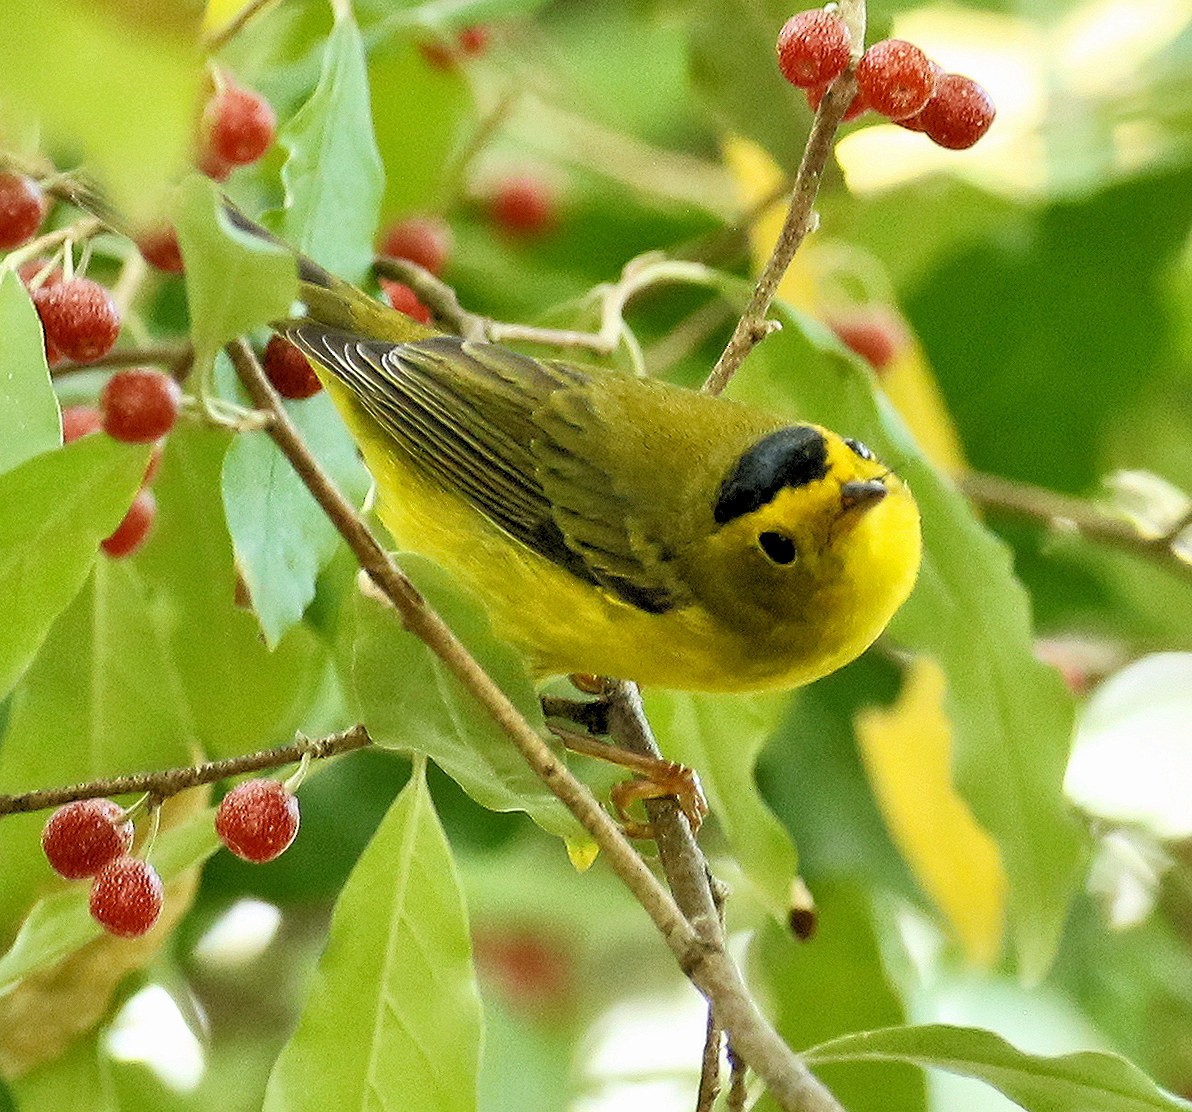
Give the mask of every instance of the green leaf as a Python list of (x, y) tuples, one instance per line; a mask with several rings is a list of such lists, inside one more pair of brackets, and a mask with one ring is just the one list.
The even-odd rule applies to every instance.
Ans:
[(326, 661), (326, 649), (316, 636), (302, 625), (292, 628), (273, 652), (262, 642), (256, 616), (236, 606), (236, 575), (230, 541), (222, 522), (223, 512), (219, 488), (220, 473), (229, 440), (227, 433), (181, 425), (169, 437), (160, 474), (154, 484), (160, 510), (152, 540), (135, 558), (152, 599), (150, 615), (182, 682), (191, 721), (205, 753), (212, 757), (234, 755), (287, 740), (318, 693), (318, 676)]
[[(404, 630), (392, 608), (362, 596), (357, 603), (357, 636), (354, 650), (353, 677), (361, 714), (375, 743), (429, 756), (479, 803), (495, 811), (524, 810), (547, 831), (570, 838), (586, 837), (574, 818), (534, 775), (506, 735), (419, 638)], [(400, 565), (438, 613), (533, 726), (544, 729), (539, 699), (519, 654), (492, 635), (486, 615), (477, 600), (459, 592), (446, 572), (425, 558), (404, 553)]]
[[(282, 235), (288, 242), (337, 275), (357, 282), (367, 273), (373, 258), (372, 246), (384, 183), (384, 172), (373, 131), (365, 53), (358, 28), (349, 15), (340, 15), (326, 44), (320, 81), (309, 99), (282, 130), (278, 139), (291, 152), (281, 172), (287, 200), (282, 222)], [(396, 88), (385, 95), (401, 96)]]
[(649, 719), (665, 755), (697, 770), (711, 810), (746, 878), (769, 913), (784, 921), (789, 911), (790, 885), (796, 870), (796, 853), (790, 835), (761, 799), (753, 774), (757, 758), (789, 700), (785, 694), (741, 695), (710, 695), (676, 692), (651, 691), (645, 698)]
[(67, 1108), (85, 1108), (90, 1112), (123, 1112), (114, 1089), (110, 1073), (110, 1060), (100, 1052), (99, 1041), (102, 1036), (97, 1032), (88, 1037), (77, 1040), (59, 1057), (16, 1079), (12, 1088), (20, 1105), (6, 1106), (0, 1099), (0, 1112), (54, 1112)]
[(224, 343), (268, 321), (287, 316), (297, 293), (296, 263), (291, 253), (278, 245), (232, 226), (224, 212), (218, 188), (208, 178), (192, 173), (179, 187), (174, 221), (185, 264), (184, 276), (191, 319), (192, 339), (200, 359), (210, 359)]
[(980, 524), (966, 501), (923, 460), (904, 426), (858, 362), (835, 353), (839, 349), (827, 332), (779, 304), (774, 309), (785, 328), (758, 347), (734, 383), (734, 395), (774, 408), (784, 408), (865, 441), (907, 481), (918, 502), (923, 522), (924, 559), (915, 591), (891, 624), (890, 633), (906, 647), (934, 655), (947, 675), (949, 712), (956, 734), (955, 780), (981, 825), (997, 840), (1008, 873), (1012, 927), (1022, 975), (1029, 980), (1041, 977), (1053, 959), (1066, 913), (1086, 852), (1085, 839), (1061, 791), (1073, 726), (1073, 702), (1055, 671), (1034, 658), (1029, 599), (1013, 574), (1007, 549)]
[(1019, 1050), (994, 1033), (983, 1030), (942, 1025), (926, 1025), (859, 1032), (823, 1043), (804, 1052), (805, 1059), (813, 1066), (841, 1062), (880, 1061), (910, 1062), (980, 1079), (993, 1086), (1029, 1112), (1177, 1112), (1192, 1109), (1192, 1104), (1160, 1089), (1133, 1064), (1116, 1055), (1091, 1052), (1054, 1056), (1032, 1055)]
[(327, 947), (313, 976), (306, 1007), (271, 1076), (264, 1104), (266, 1112), (335, 1109), (401, 1110), (405, 1112), (468, 1112), (475, 1109), (481, 1033), (481, 1008), (472, 965), (468, 923), (455, 862), (419, 769), (395, 802), (347, 882), (334, 911)]
[[(770, 921), (755, 936), (749, 952), (750, 982), (759, 982), (775, 1007), (774, 1021), (784, 1040), (799, 1048), (856, 1029), (905, 1023), (905, 1007), (886, 971), (881, 952), (881, 934), (888, 926), (876, 920), (870, 901), (860, 889), (850, 884), (823, 882), (814, 885), (821, 928), (809, 941), (796, 941), (785, 927)], [(926, 1105), (924, 1078), (907, 1066), (884, 1070), (868, 1064), (852, 1062), (825, 1068), (819, 1075), (848, 1112), (922, 1112)], [(758, 1112), (776, 1107), (764, 1097)]]
[(91, 436), (29, 460), (0, 476), (0, 597), (5, 600), (4, 622), (0, 623), (0, 696), (8, 692), (31, 660), (54, 621), (79, 590), (99, 551), (99, 543), (115, 530), (140, 484), (148, 460), (148, 448), (121, 444), (105, 436)]
[[(270, 649), (276, 647), (282, 636), (299, 620), (315, 594), (316, 577), (338, 549), (339, 534), (294, 469), (264, 431), (237, 435), (225, 459), (221, 482), (224, 507), (238, 565)], [(364, 478), (355, 448), (325, 391), (314, 397), (286, 405), (305, 442), (343, 492), (350, 497), (363, 494)]]
[(83, 159), (102, 181), (117, 207), (140, 222), (156, 216), (166, 188), (191, 160), (203, 73), (200, 29), (202, 5), (171, 0), (148, 0), (134, 4), (96, 4), (86, 0), (8, 0), (0, 6), (0, 101), (26, 106), (42, 122), (42, 149), (69, 150), (72, 165)]
[(0, 334), (5, 340), (0, 349), (0, 474), (35, 456), (61, 445), (61, 430), (59, 410), (45, 358), (41, 327), (27, 292), (15, 273), (9, 270), (0, 270)]
[[(98, 561), (93, 577), (68, 610), (62, 614), (12, 698), (9, 727), (0, 750), (0, 788), (5, 791), (22, 791), (189, 763), (194, 754), (192, 731), (179, 680), (148, 618), (148, 597), (131, 561)], [(50, 881), (52, 875), (39, 848), (37, 833), (45, 815), (9, 815), (0, 826), (5, 882), (0, 893), (0, 933), (23, 916), (39, 887)]]

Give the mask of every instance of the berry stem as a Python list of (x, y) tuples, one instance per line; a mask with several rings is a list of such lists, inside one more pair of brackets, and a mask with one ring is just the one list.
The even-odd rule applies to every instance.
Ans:
[[(165, 799), (189, 788), (260, 770), (275, 768), (299, 761), (307, 753), (311, 759), (323, 759), (370, 746), (372, 741), (363, 725), (356, 725), (345, 731), (318, 739), (301, 738), (287, 745), (188, 767), (96, 780), (79, 784), (0, 796), (0, 815), (37, 811), (84, 799), (115, 796), (138, 792), (157, 799)], [(146, 802), (139, 801), (130, 807), (130, 811)]]
[[(55, 252), (65, 244), (86, 242), (104, 230), (104, 224), (96, 217), (86, 216), (68, 226), (56, 229), (35, 238), (28, 243), (6, 255), (4, 264), (5, 268), (16, 270), (25, 262), (38, 256)], [(71, 252), (68, 248), (64, 262), (64, 272), (73, 265), (70, 260)]]
[(249, 0), (226, 24), (204, 37), (203, 46), (209, 55), (217, 54), (257, 15), (276, 0)]
[[(830, 155), (836, 131), (856, 93), (855, 63), (829, 87), (816, 114), (796, 177), (789, 207), (780, 235), (757, 281), (753, 294), (730, 339), (702, 387), (704, 392), (716, 395), (722, 392), (754, 346), (776, 327), (766, 316), (781, 280), (806, 236), (815, 228), (817, 221), (814, 206), (820, 183)], [(844, 9), (850, 5), (842, 5), (841, 14), (848, 20)]]
[(293, 774), (284, 781), (284, 788), (291, 794), (295, 794), (301, 786), (309, 770), (311, 762), (311, 754), (308, 750), (303, 752), (299, 765)]
[(140, 857), (148, 864), (161, 827), (161, 798), (153, 795), (149, 810), (150, 822), (149, 830), (145, 838), (140, 851)]

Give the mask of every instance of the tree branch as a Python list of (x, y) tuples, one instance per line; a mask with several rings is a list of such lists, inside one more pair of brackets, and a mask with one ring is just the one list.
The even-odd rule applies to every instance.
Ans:
[(370, 746), (372, 742), (364, 726), (356, 725), (345, 731), (319, 739), (301, 738), (284, 746), (182, 768), (101, 779), (75, 785), (0, 796), (0, 815), (42, 810), (78, 800), (145, 792), (163, 799), (195, 786), (212, 783), (245, 773), (278, 767), (298, 761), (307, 754), (314, 759), (322, 759)]
[(1054, 526), (1068, 526), (1085, 538), (1147, 560), (1185, 580), (1192, 581), (1192, 565), (1174, 546), (1184, 527), (1179, 522), (1159, 535), (1147, 535), (1125, 517), (1088, 501), (999, 476), (967, 471), (956, 479), (960, 489), (971, 501), (980, 506), (1029, 518)]

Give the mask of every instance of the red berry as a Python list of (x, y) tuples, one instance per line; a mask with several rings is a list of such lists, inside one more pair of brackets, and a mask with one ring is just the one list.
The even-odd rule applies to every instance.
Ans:
[(280, 781), (269, 779), (254, 779), (243, 783), (228, 793), (221, 802), (215, 818), (215, 830), (221, 841), (237, 856), (250, 862), (261, 863), (276, 859), (293, 841), (299, 828), (299, 808), (297, 799)]
[[(858, 91), (842, 117), (842, 122), (848, 122), (863, 114), (869, 107), (862, 92)], [(825, 85), (806, 89), (805, 93), (809, 106), (813, 112), (817, 112), (824, 96), (831, 85)]]
[(142, 859), (125, 855), (118, 857), (102, 868), (96, 876), (90, 892), (89, 903), (91, 916), (109, 933), (122, 937), (130, 938), (142, 936), (152, 927), (160, 915), (164, 894), (161, 880), (155, 869)]
[(514, 176), (506, 179), (498, 184), (490, 200), (490, 214), (496, 224), (511, 234), (526, 237), (543, 233), (554, 223), (555, 209), (553, 192), (542, 180), (528, 176)]
[(385, 256), (412, 261), (436, 276), (441, 274), (451, 247), (451, 231), (444, 222), (434, 217), (411, 217), (393, 224), (387, 231), (381, 241), (380, 253)]
[(306, 357), (298, 347), (286, 338), (275, 335), (268, 342), (262, 360), (263, 369), (267, 378), (280, 395), (286, 398), (297, 400), (311, 397), (321, 389), (322, 385)]
[(55, 811), (44, 826), (42, 834), (43, 850), (52, 868), (63, 877), (73, 879), (93, 876), (110, 862), (129, 851), (134, 833), (133, 823), (126, 818), (124, 809), (110, 799), (93, 798), (67, 804)]
[(0, 250), (9, 250), (27, 242), (39, 229), (46, 215), (48, 203), (39, 185), (33, 180), (25, 176), (11, 173), (0, 173)]
[(217, 182), (225, 182), (235, 167), (221, 158), (208, 148), (204, 147), (197, 152), (195, 162), (197, 169), (206, 176)]
[(148, 231), (136, 239), (136, 244), (141, 254), (149, 264), (159, 270), (169, 273), (181, 273), (183, 269), (183, 262), (176, 233), (172, 227), (165, 225)]
[(162, 372), (149, 368), (130, 368), (116, 373), (108, 381), (99, 395), (99, 406), (105, 431), (116, 440), (129, 443), (148, 443), (159, 439), (172, 429), (176, 421), (182, 397), (181, 389), (175, 380)]
[(829, 325), (842, 343), (864, 359), (877, 371), (884, 370), (906, 344), (906, 334), (901, 322), (893, 313), (880, 306), (870, 306), (857, 309), (829, 320)]
[(904, 40), (891, 39), (876, 43), (866, 51), (857, 67), (856, 76), (859, 88), (871, 108), (893, 120), (900, 120), (921, 111), (930, 99), (936, 80), (930, 61), (920, 48)]
[(791, 17), (781, 29), (777, 41), (778, 65), (787, 80), (798, 87), (805, 88), (828, 85), (843, 73), (848, 64), (850, 55), (850, 36), (846, 26), (839, 16), (821, 9), (801, 12)]
[(101, 417), (97, 409), (87, 405), (76, 405), (63, 408), (61, 415), (63, 443), (68, 444), (86, 435), (99, 431), (102, 426)]
[(966, 149), (974, 145), (989, 129), (995, 116), (995, 107), (988, 93), (976, 82), (966, 76), (944, 73), (937, 79), (934, 93), (924, 108), (914, 116), (899, 123), (908, 129), (922, 131), (939, 146), (949, 149)]
[(430, 324), (432, 317), (429, 308), (422, 303), (413, 289), (407, 284), (381, 277), (380, 285), (391, 306), (419, 323)]
[(206, 141), (204, 145), (218, 161), (231, 166), (245, 165), (257, 161), (268, 149), (273, 141), (276, 128), (276, 117), (269, 103), (257, 92), (228, 82), (208, 101), (203, 114), (201, 132)]
[(490, 37), (489, 29), (482, 25), (473, 25), (462, 29), (458, 32), (457, 40), (461, 54), (468, 57), (474, 57), (483, 54), (487, 49)]
[(446, 43), (438, 40), (419, 43), (418, 48), (420, 53), (424, 59), (432, 68), (445, 71), (452, 69), (457, 61), (454, 49)]
[(114, 347), (120, 326), (119, 313), (110, 291), (87, 278), (74, 278), (52, 285), (44, 285), (34, 293), (33, 299), (43, 325), (48, 351), (51, 345), (64, 357), (80, 363), (92, 362), (106, 355)]
[(156, 499), (150, 490), (142, 488), (137, 494), (125, 516), (112, 534), (101, 542), (101, 548), (109, 557), (117, 559), (131, 555), (140, 548), (147, 538), (154, 522), (157, 510)]

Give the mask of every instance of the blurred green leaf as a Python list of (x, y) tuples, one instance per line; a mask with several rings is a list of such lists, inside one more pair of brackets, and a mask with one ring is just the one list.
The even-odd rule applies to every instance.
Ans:
[(28, 294), (15, 272), (0, 269), (0, 335), (5, 339), (0, 351), (0, 474), (35, 456), (61, 445), (61, 430), (59, 410), (46, 364), (41, 328)]
[(1192, 1104), (1162, 1090), (1131, 1063), (1115, 1055), (1089, 1052), (1051, 1057), (1024, 1053), (990, 1031), (942, 1025), (926, 1025), (859, 1032), (823, 1043), (804, 1052), (809, 1065), (862, 1061), (906, 1062), (938, 1068), (986, 1081), (1029, 1112), (1175, 1112), (1192, 1108)]
[(76, 1041), (56, 1060), (32, 1071), (13, 1082), (13, 1089), (20, 1105), (7, 1105), (0, 1099), (0, 1109), (6, 1112), (58, 1112), (65, 1108), (85, 1108), (90, 1112), (123, 1112), (112, 1087), (108, 1061), (100, 1052), (99, 1043), (100, 1035), (96, 1035)]
[(1008, 876), (1012, 927), (1022, 975), (1029, 980), (1041, 977), (1052, 960), (1085, 853), (1084, 838), (1061, 792), (1072, 732), (1073, 703), (1057, 674), (1034, 657), (1029, 600), (1013, 576), (1007, 550), (979, 524), (966, 502), (923, 461), (903, 425), (857, 362), (835, 354), (836, 346), (829, 333), (780, 305), (775, 307), (785, 327), (757, 348), (732, 386), (734, 395), (790, 411), (864, 440), (906, 480), (920, 505), (924, 544), (923, 564), (915, 591), (891, 624), (891, 633), (903, 644), (936, 657), (947, 675), (949, 714), (956, 732), (956, 782), (981, 825), (998, 841)]
[(204, 72), (200, 46), (201, 3), (148, 0), (136, 3), (97, 4), (84, 0), (7, 0), (0, 8), (0, 100), (29, 106), (42, 122), (45, 140), (84, 158), (95, 170), (118, 207), (139, 223), (157, 216), (166, 190), (190, 160)]
[(280, 131), (279, 139), (290, 152), (281, 172), (287, 200), (282, 221), (282, 238), (332, 272), (352, 282), (362, 280), (374, 258), (372, 246), (385, 176), (373, 131), (366, 60), (359, 30), (349, 15), (340, 14), (326, 44), (320, 81), (310, 98)]
[(353, 871), (337, 904), (326, 949), (311, 982), (309, 998), (294, 1035), (280, 1055), (266, 1092), (265, 1112), (359, 1108), (400, 1109), (404, 1112), (466, 1112), (475, 1108), (481, 1037), (481, 1008), (473, 971), (467, 919), (453, 856), (432, 805), (422, 770), (416, 770)]
[[(797, 1048), (860, 1028), (904, 1023), (905, 1008), (882, 963), (881, 940), (884, 925), (876, 921), (868, 898), (849, 884), (820, 884), (816, 886), (818, 929), (811, 939), (801, 942), (776, 923), (769, 922), (754, 937), (749, 956), (750, 979), (763, 985), (776, 1006), (775, 1022), (784, 1039)], [(927, 1109), (923, 1077), (905, 1067), (881, 1071), (867, 1064), (852, 1062), (815, 1071), (849, 1112), (915, 1112)], [(777, 1106), (765, 1096), (757, 1108), (771, 1112)]]
[[(363, 596), (358, 601), (353, 676), (362, 718), (377, 744), (428, 755), (481, 805), (497, 811), (524, 810), (545, 830), (566, 837), (586, 837), (574, 818), (532, 772), (509, 739), (431, 651), (418, 638), (403, 629), (393, 609)], [(447, 573), (427, 559), (403, 553), (400, 559), (402, 569), (530, 723), (544, 730), (539, 699), (519, 654), (492, 635), (486, 615), (477, 600), (460, 592)]]
[[(91, 918), (88, 906), (89, 890), (86, 885), (75, 884), (39, 901), (26, 917), (12, 946), (0, 960), (0, 992), (5, 991), (30, 974), (54, 964), (104, 933), (98, 923)], [(204, 810), (199, 816), (174, 829), (163, 832), (155, 842), (152, 861), (163, 881), (167, 884), (181, 873), (199, 864), (220, 847), (214, 828), (214, 810)]]
[(754, 779), (754, 768), (760, 751), (772, 733), (790, 698), (784, 694), (742, 695), (711, 695), (653, 691), (645, 698), (649, 719), (666, 755), (698, 771), (710, 808), (747, 880), (755, 887), (757, 896), (772, 916), (785, 921), (789, 911), (791, 882), (796, 872), (796, 851), (788, 832), (763, 802)]
[[(294, 469), (264, 430), (236, 436), (225, 458), (221, 482), (224, 507), (239, 570), (247, 586), (268, 645), (272, 649), (303, 614), (315, 594), (316, 577), (337, 550), (340, 535)], [(287, 410), (303, 436), (304, 441), (343, 493), (352, 498), (362, 495), (366, 486), (356, 450), (324, 391), (314, 397), (287, 405)]]
[(152, 540), (134, 559), (151, 597), (150, 613), (181, 681), (193, 730), (208, 757), (228, 756), (287, 740), (301, 720), (318, 687), (317, 680), (326, 662), (326, 647), (303, 625), (292, 628), (272, 653), (262, 642), (256, 616), (236, 606), (236, 575), (219, 492), (220, 471), (230, 438), (225, 433), (182, 425), (171, 434), (155, 488), (160, 509)]
[(139, 486), (148, 460), (148, 447), (121, 444), (105, 436), (91, 436), (33, 458), (0, 476), (0, 596), (6, 600), (5, 620), (0, 625), (0, 695), (8, 692), (32, 658), (56, 617), (78, 592), (98, 554), (100, 542), (115, 530)]
[(192, 324), (192, 340), (201, 357), (211, 358), (222, 344), (268, 321), (287, 316), (296, 295), (296, 264), (290, 253), (278, 245), (234, 227), (224, 213), (218, 189), (209, 179), (193, 173), (180, 186), (174, 220), (185, 263), (184, 275)]
[[(14, 692), (9, 727), (0, 750), (0, 783), (6, 791), (21, 791), (188, 763), (193, 757), (193, 737), (178, 678), (147, 616), (147, 596), (130, 563), (104, 559), (98, 562), (92, 578), (70, 608), (58, 620), (29, 671)], [(0, 894), (0, 934), (21, 918), (39, 888), (53, 878), (36, 836), (45, 818), (44, 814), (9, 815), (0, 826), (6, 878)]]

